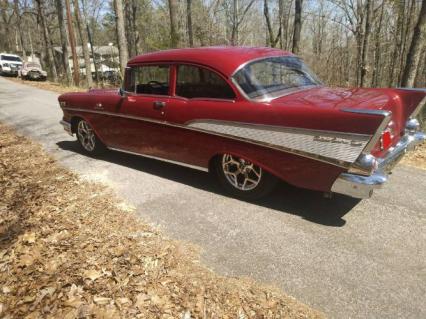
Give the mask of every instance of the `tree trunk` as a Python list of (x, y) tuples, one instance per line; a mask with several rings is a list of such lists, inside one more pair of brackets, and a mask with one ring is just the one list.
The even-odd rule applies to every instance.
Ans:
[(97, 84), (99, 84), (99, 76), (98, 69), (95, 52), (94, 51), (94, 47), (92, 37), (89, 26), (90, 25), (86, 24), (88, 40), (90, 45), (92, 56), (95, 72), (95, 79)]
[(177, 14), (178, 8), (178, 4), (177, 0), (169, 0), (169, 5), (170, 25), (170, 29), (171, 47), (176, 49), (179, 45), (180, 39), (178, 29), (178, 19)]
[(0, 27), (2, 31), (0, 39), (0, 46), (7, 52), (9, 52), (12, 46), (10, 40), (10, 32), (9, 19), (8, 19), (6, 11), (9, 5), (8, 0), (1, 0), (0, 3), (0, 10), (2, 19), (2, 23), (0, 23)]
[(67, 43), (67, 37), (66, 28), (64, 22), (64, 9), (62, 0), (55, 0), (58, 17), (59, 29), (60, 33), (60, 37), (62, 52), (62, 57), (61, 55), (62, 63), (63, 71), (64, 71), (66, 78), (67, 84), (70, 85), (72, 84), (72, 79), (69, 66), (69, 55)]
[(233, 0), (232, 13), (232, 24), (231, 41), (231, 45), (234, 46), (238, 45), (239, 37), (239, 30), (238, 17), (239, 5), (239, 1), (237, 0)]
[(370, 0), (366, 0), (365, 9), (366, 7), (366, 12), (364, 32), (362, 45), (361, 56), (361, 63), (360, 68), (361, 66), (360, 75), (360, 81), (359, 83), (361, 87), (364, 87), (368, 67), (367, 65), (368, 61), (369, 39), (371, 31), (371, 21), (372, 1)]
[(23, 59), (26, 60), (27, 56), (26, 57), (26, 52), (25, 48), (24, 39), (22, 28), (22, 18), (20, 13), (19, 4), (19, 0), (14, 0), (14, 9), (16, 17), (16, 24), (19, 37), (19, 42), (21, 47)]
[(300, 41), (302, 25), (302, 10), (303, 0), (295, 0), (295, 11), (294, 24), (293, 35), (292, 52), (296, 54), (300, 53)]
[(123, 5), (122, 0), (114, 0), (114, 7), (116, 19), (116, 28), (118, 43), (119, 54), (120, 64), (121, 77), (123, 78), (128, 59), (128, 52), (127, 41), (125, 33), (125, 27), (123, 11)]
[(192, 47), (194, 46), (193, 35), (192, 16), (192, 0), (188, 0), (186, 1), (187, 5), (187, 11), (186, 9), (187, 17), (187, 26), (188, 36), (189, 46)]
[(375, 31), (374, 40), (375, 44), (374, 57), (374, 63), (373, 72), (371, 80), (371, 87), (377, 87), (379, 82), (380, 68), (380, 63), (381, 57), (380, 59), (381, 45), (381, 35), (383, 20), (384, 11), (385, 3), (382, 3), (380, 11), (380, 15), (377, 27), (377, 30)]
[(86, 77), (86, 83), (87, 87), (91, 87), (93, 85), (92, 81), (91, 64), (90, 55), (88, 45), (88, 41), (86, 31), (86, 24), (84, 16), (80, 16), (79, 0), (74, 0), (74, 13), (81, 42), (81, 45), (85, 63)]
[(397, 62), (400, 55), (401, 54), (402, 40), (403, 24), (405, 12), (405, 7), (404, 5), (405, 1), (396, 1), (395, 5), (397, 6), (398, 14), (396, 23), (397, 23), (396, 35), (396, 39), (392, 56), (390, 63), (391, 63), (390, 68), (390, 72), (389, 77), (388, 86), (393, 86), (394, 83), (399, 81), (398, 80), (394, 81), (394, 80), (399, 78), (399, 73), (396, 73), (399, 65)]
[(45, 13), (44, 8), (44, 4), (43, 0), (36, 0), (37, 9), (40, 22), (41, 30), (43, 36), (45, 53), (47, 60), (48, 68), (51, 78), (54, 82), (58, 82), (57, 72), (55, 62), (53, 49), (51, 45), (50, 33), (47, 28)]
[(415, 26), (413, 35), (409, 50), (407, 56), (405, 68), (402, 77), (401, 85), (404, 87), (413, 87), (415, 82), (416, 74), (417, 70), (419, 66), (422, 48), (426, 39), (426, 0), (423, 0), (420, 12), (416, 26)]
[(125, 21), (125, 25), (126, 35), (128, 43), (128, 47), (129, 57), (135, 57), (138, 53), (138, 46), (139, 38), (137, 29), (136, 20), (138, 15), (137, 10), (138, 12), (138, 6), (137, 1), (133, 0), (125, 1), (124, 9), (126, 18)]
[(67, 19), (68, 33), (72, 56), (73, 62), (73, 73), (74, 85), (79, 86), (80, 69), (78, 56), (76, 50), (76, 42), (71, 13), (70, 2), (70, 0), (65, 0), (66, 8)]

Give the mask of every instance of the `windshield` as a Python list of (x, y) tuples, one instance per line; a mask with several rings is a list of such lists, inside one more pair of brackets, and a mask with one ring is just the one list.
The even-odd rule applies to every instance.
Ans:
[(313, 72), (309, 70), (305, 64), (298, 57), (281, 56), (283, 57), (271, 57), (249, 63), (236, 73), (233, 77), (234, 80), (245, 94), (250, 98), (258, 99), (259, 98), (275, 98), (283, 95), (291, 91), (303, 88), (319, 85), (321, 84)]
[(1, 58), (1, 60), (8, 61), (22, 62), (22, 60), (18, 57), (12, 56), (2, 55)]

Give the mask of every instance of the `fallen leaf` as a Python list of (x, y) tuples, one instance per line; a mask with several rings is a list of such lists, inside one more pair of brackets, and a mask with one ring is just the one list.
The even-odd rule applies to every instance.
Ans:
[(93, 299), (93, 301), (97, 304), (101, 305), (105, 305), (109, 303), (112, 299), (107, 297), (97, 296), (96, 295)]
[(22, 238), (23, 242), (26, 243), (31, 244), (35, 242), (35, 237), (36, 239), (35, 233), (25, 233)]
[(102, 272), (101, 272), (94, 270), (85, 270), (83, 274), (84, 278), (87, 278), (93, 281), (94, 281), (102, 276)]

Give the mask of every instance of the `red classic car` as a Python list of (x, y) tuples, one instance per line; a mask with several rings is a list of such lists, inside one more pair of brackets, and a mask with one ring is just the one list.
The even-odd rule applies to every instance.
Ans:
[(419, 89), (399, 89), (331, 88), (323, 85), (299, 58), (288, 52), (269, 48), (206, 47), (163, 51), (138, 56), (128, 62), (123, 87), (119, 90), (104, 90), (92, 89), (85, 93), (69, 93), (59, 96), (59, 102), (64, 114), (62, 124), (68, 133), (76, 134), (84, 152), (95, 154), (108, 149), (146, 156), (214, 173), (225, 188), (233, 195), (246, 199), (256, 199), (271, 190), (277, 179), (299, 187), (330, 193), (335, 192), (358, 198), (369, 198), (374, 189), (382, 186), (387, 181), (387, 175), (396, 163), (406, 152), (426, 139), (416, 118), (426, 101), (426, 91)]

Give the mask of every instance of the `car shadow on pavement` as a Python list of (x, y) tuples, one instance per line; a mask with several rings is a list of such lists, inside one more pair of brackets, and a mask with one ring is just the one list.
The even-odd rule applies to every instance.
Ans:
[[(341, 195), (334, 195), (331, 199), (323, 197), (323, 193), (294, 187), (281, 181), (273, 192), (266, 197), (251, 203), (253, 204), (285, 213), (299, 216), (308, 221), (327, 226), (339, 227), (343, 226), (347, 222), (342, 218), (358, 204), (360, 200)], [(108, 151), (95, 159), (112, 163), (134, 169), (210, 192), (225, 196), (228, 196), (217, 183), (214, 177), (210, 174), (185, 167), (149, 158), (113, 151)], [(71, 141), (62, 141), (57, 143), (59, 148), (86, 156), (82, 151), (78, 143)]]

